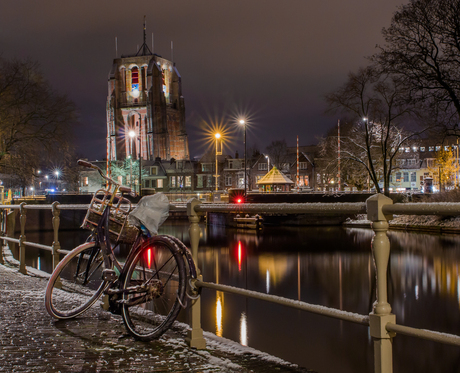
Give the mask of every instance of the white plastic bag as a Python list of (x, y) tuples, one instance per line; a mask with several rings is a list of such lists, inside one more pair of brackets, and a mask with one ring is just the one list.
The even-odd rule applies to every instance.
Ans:
[(129, 214), (128, 221), (129, 223), (138, 227), (145, 226), (152, 236), (158, 234), (158, 227), (169, 217), (169, 199), (162, 193), (156, 193), (156, 194), (143, 197), (139, 202), (136, 208)]

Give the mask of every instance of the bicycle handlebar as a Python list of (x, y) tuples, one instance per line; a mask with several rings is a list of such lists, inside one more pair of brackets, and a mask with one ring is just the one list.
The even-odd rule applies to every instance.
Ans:
[(77, 161), (77, 164), (87, 168), (91, 168), (97, 170), (103, 179), (104, 179), (110, 183), (115, 185), (118, 186), (118, 190), (123, 193), (128, 193), (132, 196), (136, 198), (137, 194), (135, 191), (128, 187), (123, 186), (104, 174), (102, 170), (97, 166), (87, 161), (81, 159)]

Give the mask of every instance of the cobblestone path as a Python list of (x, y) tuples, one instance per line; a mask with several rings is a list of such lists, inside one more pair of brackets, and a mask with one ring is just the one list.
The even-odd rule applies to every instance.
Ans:
[(44, 295), (47, 279), (37, 274), (21, 275), (14, 266), (0, 265), (0, 372), (198, 372), (312, 372), (251, 349), (241, 349), (238, 344), (206, 333), (207, 347), (204, 351), (189, 348), (184, 341), (186, 332), (184, 324), (177, 324), (159, 340), (147, 343), (136, 341), (126, 334), (121, 317), (105, 311), (97, 304), (81, 316), (72, 320), (55, 320), (49, 316), (44, 307)]

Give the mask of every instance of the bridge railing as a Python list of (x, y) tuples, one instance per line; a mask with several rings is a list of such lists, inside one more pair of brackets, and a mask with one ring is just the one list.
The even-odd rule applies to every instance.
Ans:
[[(172, 211), (186, 211), (190, 222), (190, 241), (192, 253), (197, 263), (201, 230), (199, 223), (202, 215), (211, 212), (246, 213), (321, 214), (330, 215), (353, 214), (367, 214), (367, 218), (371, 221), (374, 234), (371, 247), (376, 269), (376, 300), (369, 315), (361, 315), (341, 310), (317, 305), (235, 287), (203, 281), (200, 273), (194, 286), (237, 294), (351, 322), (370, 327), (370, 332), (374, 345), (374, 372), (385, 373), (392, 372), (393, 360), (392, 343), (397, 333), (452, 345), (460, 346), (460, 336), (404, 326), (396, 323), (395, 315), (391, 313), (391, 306), (388, 302), (387, 293), (387, 272), (390, 253), (390, 244), (387, 234), (389, 226), (388, 221), (392, 219), (393, 214), (404, 215), (460, 215), (460, 203), (416, 203), (396, 204), (389, 198), (379, 194), (371, 197), (364, 203), (293, 203), (263, 204), (206, 204), (194, 199), (188, 201), (186, 205), (170, 205)], [(3, 210), (1, 222), (2, 240), (19, 244), (19, 270), (26, 274), (25, 257), (25, 247), (30, 246), (51, 251), (53, 255), (53, 268), (57, 265), (60, 255), (68, 252), (61, 249), (58, 237), (61, 210), (86, 210), (89, 205), (62, 205), (55, 202), (50, 205), (28, 205), (24, 203), (17, 205), (0, 205), (0, 210)], [(47, 209), (51, 211), (54, 239), (51, 246), (26, 241), (26, 210)], [(201, 326), (201, 304), (199, 298), (190, 309), (190, 329), (186, 340), (190, 346), (198, 349), (206, 347)], [(14, 232), (7, 232), (7, 211), (19, 210), (20, 234), (18, 240), (13, 237)], [(4, 260), (0, 254), (0, 264)]]
[[(58, 201), (51, 204), (29, 204), (23, 202), (18, 205), (0, 205), (1, 214), (0, 215), (1, 219), (0, 222), (2, 246), (8, 241), (19, 245), (19, 253), (18, 257), (19, 263), (19, 271), (25, 274), (27, 273), (25, 261), (25, 254), (26, 246), (34, 247), (52, 252), (53, 264), (54, 269), (59, 262), (60, 254), (66, 254), (70, 251), (61, 249), (59, 239), (60, 217), (61, 210), (87, 210), (90, 205), (72, 204), (61, 205)], [(52, 245), (44, 245), (39, 243), (31, 242), (26, 240), (26, 232), (27, 210), (51, 210), (50, 218), (52, 219), (53, 235), (53, 241)], [(14, 238), (15, 228), (14, 220), (16, 213), (19, 213), (20, 233), (19, 238)], [(2, 251), (0, 251), (0, 265), (4, 262)]]
[[(374, 234), (372, 241), (372, 251), (376, 272), (376, 300), (369, 315), (362, 315), (267, 294), (215, 283), (204, 282), (200, 273), (194, 286), (235, 294), (266, 301), (322, 315), (356, 323), (370, 327), (370, 334), (373, 340), (374, 348), (374, 373), (391, 373), (393, 369), (393, 358), (392, 343), (397, 333), (452, 345), (460, 347), (460, 336), (423, 329), (412, 328), (396, 323), (395, 315), (391, 313), (391, 306), (388, 302), (387, 291), (387, 274), (390, 251), (390, 244), (387, 234), (389, 227), (388, 221), (393, 218), (393, 214), (404, 215), (460, 215), (460, 203), (416, 203), (396, 204), (389, 198), (379, 193), (371, 197), (364, 203), (318, 203), (246, 204), (236, 205), (214, 204), (202, 204), (196, 200), (189, 201), (187, 205), (187, 212), (190, 223), (190, 237), (192, 254), (197, 262), (200, 234), (199, 222), (201, 214), (212, 212), (231, 212), (264, 214), (268, 213), (315, 214), (337, 215), (342, 214), (367, 214), (367, 219), (371, 221)], [(190, 328), (187, 339), (190, 346), (197, 348), (205, 348), (205, 342), (200, 317), (202, 311), (199, 299), (190, 310)]]

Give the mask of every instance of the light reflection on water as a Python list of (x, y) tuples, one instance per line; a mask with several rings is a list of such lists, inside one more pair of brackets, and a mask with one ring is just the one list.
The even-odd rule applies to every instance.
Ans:
[[(213, 226), (202, 227), (198, 264), (205, 280), (300, 300), (309, 303), (332, 307), (367, 315), (375, 299), (375, 276), (371, 251), (372, 231), (365, 229), (345, 229), (338, 227), (267, 227), (259, 234)], [(235, 295), (204, 289), (202, 295), (202, 323), (203, 329), (320, 372), (369, 372), (373, 370), (373, 346), (366, 327)], [(390, 231), (391, 253), (389, 279), (389, 300), (398, 322), (405, 325), (460, 335), (460, 235), (435, 235)], [(459, 348), (397, 335), (394, 342), (394, 372), (460, 372), (460, 353)], [(189, 245), (188, 222), (169, 221), (161, 228), (160, 233), (174, 235)], [(27, 253), (27, 264), (49, 271), (51, 267), (50, 254), (42, 251), (40, 256), (30, 254), (34, 249)], [(84, 233), (79, 237), (66, 237), (65, 231), (60, 239), (63, 249), (69, 249), (84, 240)], [(28, 234), (27, 241), (34, 241)]]

